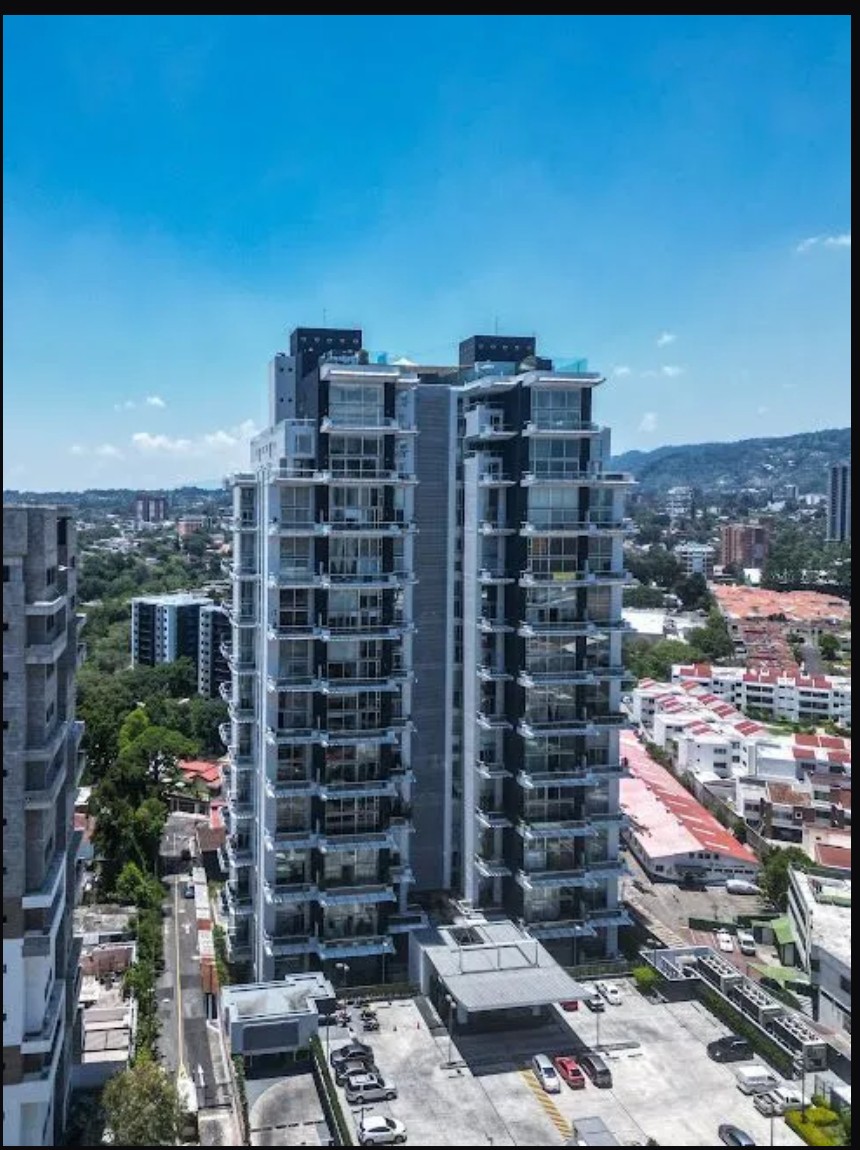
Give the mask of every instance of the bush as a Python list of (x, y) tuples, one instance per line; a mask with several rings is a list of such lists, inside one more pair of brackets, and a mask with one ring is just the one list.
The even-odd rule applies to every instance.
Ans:
[(320, 1092), (325, 1110), (334, 1129), (335, 1139), (339, 1145), (349, 1146), (353, 1144), (350, 1132), (319, 1037), (315, 1034), (310, 1041), (312, 1061), (318, 1076), (318, 1086), (322, 1086)]
[(661, 980), (660, 975), (652, 967), (643, 964), (633, 968), (631, 972), (633, 978), (637, 989), (643, 994), (647, 994), (653, 991)]
[(236, 1085), (244, 1127), (243, 1136), (248, 1138), (250, 1129), (249, 1124), (249, 1113), (246, 1088), (246, 1077), (243, 1055), (233, 1055), (232, 1060)]
[(838, 1115), (834, 1110), (822, 1105), (808, 1106), (806, 1112), (806, 1121), (816, 1126), (830, 1126), (838, 1123), (839, 1119)]
[[(792, 1110), (787, 1113), (785, 1117), (786, 1124), (809, 1145), (816, 1146), (837, 1146), (843, 1144), (841, 1129), (837, 1131), (832, 1127), (828, 1128), (817, 1126), (808, 1121), (803, 1120), (801, 1110)], [(811, 1112), (807, 1109), (807, 1115)]]

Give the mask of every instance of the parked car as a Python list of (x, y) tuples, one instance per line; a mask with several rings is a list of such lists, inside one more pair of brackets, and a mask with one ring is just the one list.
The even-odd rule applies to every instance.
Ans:
[(726, 931), (722, 930), (715, 933), (715, 939), (718, 947), (721, 952), (730, 953), (734, 951), (734, 944), (731, 935)]
[(547, 1093), (559, 1093), (561, 1088), (560, 1079), (549, 1057), (545, 1054), (536, 1054), (532, 1060), (532, 1070), (539, 1083)]
[(330, 1055), (330, 1063), (333, 1068), (337, 1068), (339, 1064), (353, 1059), (370, 1058), (372, 1061), (373, 1055), (372, 1047), (368, 1044), (357, 1040), (353, 1040), (345, 1045), (334, 1050)]
[(579, 1057), (579, 1065), (596, 1086), (603, 1088), (611, 1088), (613, 1084), (611, 1072), (602, 1057), (592, 1052)]
[(358, 1138), (361, 1145), (376, 1145), (405, 1143), (407, 1138), (406, 1129), (403, 1123), (393, 1118), (380, 1115), (366, 1115), (360, 1122), (358, 1128)]
[(736, 1073), (737, 1086), (744, 1094), (755, 1095), (772, 1091), (781, 1085), (780, 1080), (774, 1073), (763, 1065), (755, 1063), (749, 1066), (739, 1068)]
[(566, 1012), (576, 1012), (579, 1008), (579, 1000), (566, 1000), (559, 1003), (562, 1010)]
[(620, 992), (616, 986), (602, 982), (596, 982), (595, 989), (610, 1005), (620, 1005), (621, 1001), (621, 996)]
[(194, 882), (188, 881), (184, 884), (183, 891), (183, 897), (187, 899), (193, 899), (195, 896)]
[(789, 1110), (802, 1108), (803, 1098), (800, 1092), (789, 1086), (784, 1086), (762, 1094), (757, 1094), (754, 1098), (754, 1105), (764, 1116), (781, 1116)]
[(754, 936), (751, 932), (743, 930), (738, 930), (737, 937), (738, 947), (742, 954), (751, 956), (756, 954), (756, 944)]
[(352, 1059), (339, 1063), (335, 1070), (335, 1080), (337, 1084), (343, 1086), (351, 1076), (372, 1074), (379, 1073), (372, 1056), (364, 1058)]
[(554, 1065), (560, 1077), (573, 1089), (585, 1088), (586, 1083), (585, 1077), (577, 1059), (569, 1056), (559, 1056), (554, 1059)]
[(397, 1097), (397, 1089), (394, 1083), (387, 1081), (378, 1073), (351, 1074), (347, 1079), (345, 1085), (345, 1093), (347, 1100), (350, 1104), (363, 1104), (367, 1102), (386, 1100), (391, 1100)]
[(605, 1010), (605, 1003), (603, 997), (594, 990), (585, 1001), (587, 1008), (593, 1012), (601, 1012)]
[(722, 1142), (728, 1146), (741, 1147), (754, 1147), (756, 1144), (749, 1134), (737, 1127), (731, 1124), (721, 1124), (718, 1129), (718, 1134)]
[(745, 1039), (734, 1035), (728, 1035), (711, 1042), (707, 1046), (707, 1054), (716, 1062), (740, 1061), (752, 1058), (753, 1052), (749, 1042)]

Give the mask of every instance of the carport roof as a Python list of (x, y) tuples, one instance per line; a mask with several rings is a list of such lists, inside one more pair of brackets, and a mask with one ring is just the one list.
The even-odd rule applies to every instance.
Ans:
[(510, 921), (486, 922), (470, 922), (459, 925), (433, 928), (415, 933), (414, 938), (421, 946), (446, 989), (460, 1006), (469, 1012), (475, 1012), (546, 1005), (560, 1001), (587, 998), (588, 992), (563, 969), (541, 944)]

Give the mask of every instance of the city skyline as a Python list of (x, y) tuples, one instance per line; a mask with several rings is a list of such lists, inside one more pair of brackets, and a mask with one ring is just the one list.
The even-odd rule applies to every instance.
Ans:
[(40, 18), (5, 20), (5, 146), (4, 486), (26, 490), (169, 486), (210, 479), (247, 464), (249, 438), (266, 424), (261, 385), (267, 349), (283, 347), (294, 324), (365, 325), (370, 347), (421, 362), (455, 362), (456, 340), (474, 331), (532, 334), (557, 361), (582, 357), (613, 382), (604, 407), (617, 452), (849, 425), (849, 19), (840, 17), (348, 18)]

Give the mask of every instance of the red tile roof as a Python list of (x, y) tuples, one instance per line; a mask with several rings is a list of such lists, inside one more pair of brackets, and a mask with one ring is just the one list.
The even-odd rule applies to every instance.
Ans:
[(200, 760), (187, 760), (179, 763), (179, 768), (185, 777), (192, 781), (198, 779), (202, 781), (209, 787), (213, 789), (219, 789), (222, 783), (222, 772), (219, 764)]
[(851, 870), (851, 848), (820, 843), (816, 843), (814, 848), (815, 860), (822, 866)]

